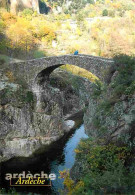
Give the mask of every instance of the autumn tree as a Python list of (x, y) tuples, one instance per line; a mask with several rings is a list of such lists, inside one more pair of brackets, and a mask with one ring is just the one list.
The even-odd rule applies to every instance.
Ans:
[(11, 24), (7, 29), (6, 34), (7, 36), (10, 40), (10, 49), (14, 51), (18, 51), (20, 50), (25, 52), (26, 59), (28, 56), (28, 52), (29, 52), (34, 49), (35, 45), (34, 38), (32, 34), (32, 24), (31, 26), (30, 22), (23, 18), (18, 18), (16, 23), (15, 24)]

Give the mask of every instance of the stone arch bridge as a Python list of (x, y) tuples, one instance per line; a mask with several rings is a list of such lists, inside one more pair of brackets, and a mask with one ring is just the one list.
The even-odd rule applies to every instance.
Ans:
[(103, 78), (105, 73), (114, 63), (113, 59), (110, 59), (99, 57), (88, 55), (84, 55), (78, 54), (80, 55), (67, 55), (59, 56), (47, 57), (36, 59), (19, 62), (14, 63), (10, 63), (10, 68), (15, 76), (17, 76), (18, 79), (23, 80), (27, 83), (28, 87), (30, 90), (33, 89), (35, 82), (38, 77), (44, 79), (49, 76), (50, 73), (55, 69), (63, 65), (69, 64), (71, 65), (75, 65), (81, 68), (83, 68), (87, 70), (96, 75), (99, 79), (104, 80), (104, 78)]

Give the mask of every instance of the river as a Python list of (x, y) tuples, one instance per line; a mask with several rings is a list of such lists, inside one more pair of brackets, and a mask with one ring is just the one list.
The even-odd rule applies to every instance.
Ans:
[(42, 187), (44, 186), (38, 187), (34, 186), (32, 187), (22, 186), (16, 187), (16, 191), (19, 192), (20, 195), (25, 194), (25, 195), (29, 193), (30, 191), (32, 194), (39, 195), (48, 195), (59, 194), (59, 190), (63, 189), (63, 179), (59, 179), (59, 171), (62, 171), (66, 169), (71, 169), (74, 164), (75, 160), (75, 154), (74, 150), (77, 146), (81, 138), (87, 138), (87, 135), (85, 134), (84, 125), (82, 124), (76, 129), (69, 133), (71, 134), (65, 137), (65, 138), (60, 140), (54, 144), (46, 151), (42, 150), (30, 158), (15, 158), (1, 164), (1, 168), (2, 172), (1, 177), (1, 187), (8, 189), (9, 189), (9, 181), (6, 181), (5, 178), (6, 173), (21, 173), (24, 171), (27, 173), (39, 173), (43, 171), (48, 174), (51, 173), (55, 173), (57, 177), (56, 176), (56, 180), (52, 181), (52, 186), (50, 187)]

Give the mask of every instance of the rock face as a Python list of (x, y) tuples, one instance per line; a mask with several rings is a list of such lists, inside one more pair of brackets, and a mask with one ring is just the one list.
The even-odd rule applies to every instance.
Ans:
[(19, 10), (26, 8), (30, 8), (34, 10), (35, 12), (36, 10), (38, 14), (39, 12), (39, 4), (38, 0), (10, 0), (10, 5), (11, 3), (10, 8), (11, 12), (14, 13), (15, 13)]
[[(135, 91), (134, 82), (135, 64), (135, 60), (125, 57), (129, 60), (121, 62), (116, 63), (116, 70), (110, 76), (110, 80), (108, 84), (100, 85), (96, 85), (98, 86), (89, 89), (90, 98), (89, 100), (88, 107), (84, 116), (84, 121), (85, 129), (87, 133), (90, 137), (94, 137), (96, 139), (104, 139), (107, 143), (114, 142), (128, 144), (134, 146), (135, 142)], [(122, 67), (124, 63), (125, 67)]]
[(69, 131), (70, 129), (59, 115), (57, 117), (54, 113), (54, 115), (47, 115), (45, 112), (41, 111), (35, 112), (35, 111), (31, 109), (31, 106), (26, 104), (21, 108), (16, 107), (18, 106), (14, 106), (11, 104), (7, 104), (0, 107), (0, 161), (5, 160), (15, 156), (22, 156), (26, 157), (31, 155), (31, 154), (42, 146), (47, 145), (57, 140), (62, 137), (65, 133)]
[(96, 101), (91, 98), (89, 102), (89, 105), (86, 113), (84, 117), (84, 122), (86, 131), (88, 135), (97, 138), (105, 138), (105, 139), (108, 143), (112, 140), (116, 140), (120, 139), (124, 141), (124, 143), (129, 142), (130, 139), (135, 139), (135, 135), (134, 131), (135, 125), (135, 94), (133, 94), (133, 96), (128, 99), (127, 100), (126, 96), (122, 96), (119, 102), (116, 102), (112, 109), (108, 110), (104, 115), (102, 110), (98, 110), (99, 106), (99, 102)]
[[(106, 83), (98, 83), (94, 85), (89, 86), (88, 92), (89, 96), (88, 106), (84, 115), (84, 124), (86, 132), (90, 139), (81, 142), (77, 152), (76, 159), (75, 163), (70, 172), (70, 174), (74, 182), (82, 181), (84, 184), (83, 190), (79, 189), (79, 192), (85, 192), (89, 194), (89, 189), (95, 190), (95, 193), (101, 189), (103, 189), (102, 193), (107, 192), (105, 193), (109, 194), (113, 192), (118, 193), (123, 189), (124, 193), (126, 188), (130, 191), (130, 188), (134, 190), (134, 184), (131, 182), (135, 180), (127, 174), (131, 171), (134, 176), (135, 164), (134, 165), (135, 160), (135, 79), (135, 58), (127, 56), (119, 56), (116, 57), (114, 69), (112, 72), (108, 73), (108, 78)], [(114, 157), (123, 147), (131, 152), (125, 154), (125, 160), (123, 161), (123, 157), (118, 159), (124, 162), (119, 167), (113, 162), (116, 162)], [(121, 187), (116, 187), (114, 191), (112, 186), (117, 186), (117, 184), (112, 184), (112, 180), (116, 182), (117, 178), (120, 180), (125, 180), (125, 183), (121, 183)], [(117, 149), (117, 151), (113, 152), (114, 145)], [(103, 166), (102, 162), (107, 159), (106, 163)], [(110, 147), (109, 154), (107, 149)], [(114, 178), (115, 173), (117, 173), (115, 179)], [(118, 155), (123, 156), (122, 155), (123, 152)], [(113, 175), (113, 179), (111, 179), (111, 175)], [(121, 175), (122, 171), (125, 174)], [(130, 185), (129, 186), (125, 188), (126, 185)], [(93, 165), (95, 167), (93, 170)], [(76, 186), (79, 184), (78, 182)], [(108, 157), (107, 152), (109, 155)]]
[[(65, 116), (70, 113), (74, 113), (83, 108), (85, 105), (79, 102), (79, 94), (85, 98), (83, 99), (87, 99), (85, 95), (79, 90), (75, 91), (75, 85), (73, 89), (70, 83), (66, 83), (67, 78), (71, 80), (74, 78), (64, 71), (60, 71), (58, 70), (53, 73), (48, 81), (46, 81), (36, 88), (38, 93), (33, 94), (25, 88), (22, 92), (20, 89), (20, 84), (16, 84), (11, 82), (4, 72), (0, 71), (0, 135), (0, 162), (7, 160), (15, 156), (20, 156), (27, 157), (31, 155), (36, 151), (42, 147), (46, 146), (59, 139), (66, 133), (74, 126), (74, 121), (64, 120)], [(82, 80), (82, 84), (86, 85), (85, 84), (85, 80)], [(75, 81), (78, 83), (78, 80)]]

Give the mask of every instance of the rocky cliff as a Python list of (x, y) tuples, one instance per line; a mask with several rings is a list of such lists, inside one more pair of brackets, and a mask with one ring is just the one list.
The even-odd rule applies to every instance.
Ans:
[[(87, 85), (85, 79), (74, 78), (73, 76), (64, 71), (57, 70), (50, 75), (50, 79), (46, 80), (42, 85), (38, 86), (38, 93), (34, 94), (32, 91), (28, 91), (27, 86), (20, 80), (16, 80), (8, 68), (0, 70), (0, 162), (11, 158), (15, 156), (20, 156), (27, 157), (31, 155), (36, 151), (44, 146), (46, 146), (59, 139), (65, 134), (74, 126), (74, 122), (65, 119), (68, 114), (74, 113), (81, 109), (85, 106), (84, 102), (87, 101), (87, 97), (85, 93), (83, 93), (80, 86), (84, 89)], [(79, 101), (79, 96), (81, 96), (83, 100), (83, 103)], [(72, 83), (75, 83), (73, 88)]]
[(108, 78), (106, 83), (97, 82), (97, 83), (90, 86), (88, 93), (90, 97), (89, 100), (88, 106), (84, 115), (84, 121), (85, 129), (89, 137), (87, 140), (81, 140), (80, 144), (76, 150), (76, 160), (74, 165), (70, 172), (72, 179), (67, 176), (65, 179), (65, 185), (67, 181), (73, 184), (70, 190), (67, 186), (68, 191), (72, 194), (98, 194), (124, 194), (129, 193), (131, 194), (135, 192), (135, 79), (135, 58), (127, 56), (119, 56), (115, 58), (115, 64), (112, 70), (107, 73)]
[[(62, 108), (60, 109), (57, 102), (53, 99), (44, 107), (49, 107), (49, 103), (53, 108), (54, 106), (53, 111), (48, 113), (48, 108), (45, 112), (43, 109), (39, 110), (35, 110), (37, 96), (36, 98), (33, 93), (27, 90), (27, 88), (22, 88), (21, 84), (16, 84), (10, 81), (9, 80), (8, 76), (1, 72), (1, 77), (0, 88), (1, 86), (0, 95), (0, 153), (0, 161), (6, 160), (11, 158), (15, 156), (29, 156), (43, 145), (47, 145), (57, 140), (65, 134), (70, 128), (66, 124), (66, 123), (60, 115)], [(58, 92), (51, 88), (49, 93), (54, 93), (57, 100)], [(49, 86), (48, 89), (49, 91)]]
[(85, 128), (88, 134), (93, 137), (105, 139), (107, 143), (114, 141), (120, 141), (126, 143), (132, 142), (133, 146), (135, 143), (135, 110), (135, 85), (134, 81), (135, 75), (135, 59), (129, 57), (123, 56), (120, 58), (115, 58), (115, 64), (114, 69), (111, 74), (108, 72), (108, 78), (110, 77), (107, 83), (103, 84), (99, 83), (89, 90), (91, 94), (90, 95), (89, 104), (86, 112), (84, 118)]
[(30, 8), (34, 10), (35, 12), (36, 10), (38, 14), (39, 12), (39, 1), (37, 0), (10, 0), (10, 9), (12, 13), (15, 13), (19, 10), (21, 10), (25, 8)]

